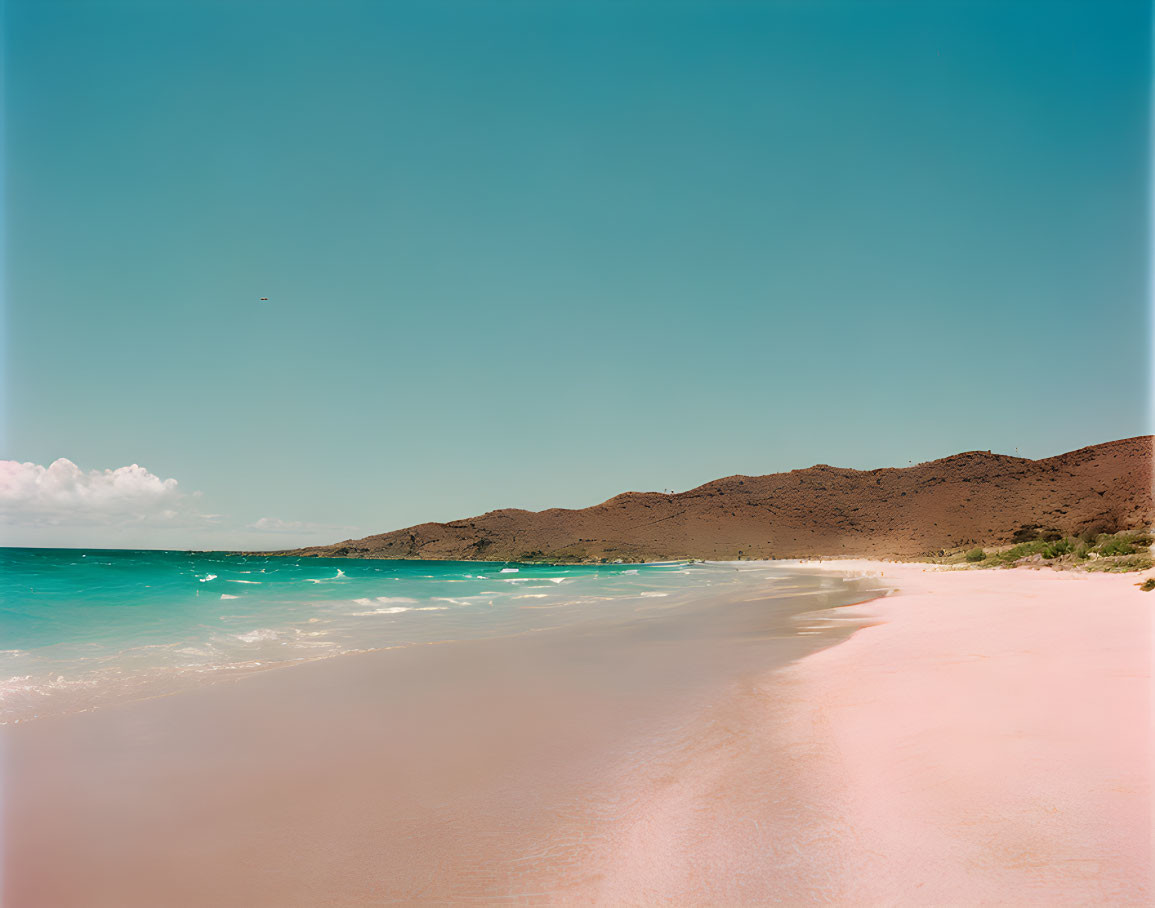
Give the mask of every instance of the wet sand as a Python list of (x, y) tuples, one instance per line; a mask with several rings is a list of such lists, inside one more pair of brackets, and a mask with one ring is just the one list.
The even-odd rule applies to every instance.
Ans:
[(1137, 591), (1134, 576), (1091, 576), (1029, 571), (928, 572), (919, 566), (844, 561), (817, 567), (886, 576), (861, 588), (897, 583), (899, 594), (842, 610), (847, 625), (808, 637), (795, 634), (797, 603), (752, 602), (655, 614), (652, 620), (351, 657), (259, 675), (189, 694), (5, 730), (5, 905), (360, 905), (394, 903), (574, 904), (1143, 905), (1151, 900), (1151, 595)]
[[(802, 610), (868, 598), (836, 580), (822, 592), (727, 602), (645, 600), (629, 618), (497, 639), (431, 645), (345, 657), (230, 680), (201, 690), (3, 728), (4, 816), (4, 906), (352, 905), (427, 902), (536, 903), (598, 899), (610, 868), (650, 790), (676, 766), (697, 765), (695, 755), (726, 730), (715, 723), (736, 703), (757, 694), (753, 679), (849, 634), (853, 623), (795, 616)], [(819, 633), (799, 634), (800, 627), (828, 626)]]

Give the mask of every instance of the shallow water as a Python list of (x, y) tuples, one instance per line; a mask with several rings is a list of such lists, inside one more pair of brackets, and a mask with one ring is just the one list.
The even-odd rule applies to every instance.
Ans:
[(445, 641), (504, 636), (601, 620), (641, 620), (706, 594), (740, 598), (746, 592), (808, 595), (833, 590), (832, 581), (798, 576), (768, 564), (676, 564), (565, 566), (465, 562), (272, 558), (224, 553), (51, 549), (0, 549), (0, 723), (75, 712), (119, 701), (173, 692), (225, 676), (350, 653)]
[[(621, 854), (637, 853), (637, 830), (684, 828), (681, 791), (698, 791), (700, 780), (727, 776), (715, 768), (744, 752), (772, 717), (775, 701), (762, 682), (768, 672), (847, 635), (856, 623), (829, 610), (877, 595), (871, 584), (764, 563), (566, 568), (491, 565), (341, 561), (262, 564), (300, 580), (290, 590), (319, 578), (350, 591), (277, 597), (232, 632), (241, 647), (273, 646), (252, 630), (309, 627), (308, 617), (324, 617), (325, 640), (370, 650), (269, 671), (219, 673), (174, 696), (140, 699), (142, 692), (162, 690), (152, 678), (99, 709), (10, 725), (0, 732), (5, 778), (3, 881), (5, 903), (101, 906), (382, 904), (389, 903), (638, 903), (607, 887)], [(742, 809), (753, 796), (783, 798), (798, 786), (787, 766), (771, 754), (759, 792), (730, 785), (725, 804)], [(261, 570), (219, 555), (208, 572), (202, 556), (172, 556), (186, 583), (227, 581), (230, 566)], [(407, 590), (409, 612), (383, 612), (356, 602), (391, 584)], [(773, 841), (791, 842), (791, 801), (759, 816)], [(493, 591), (483, 600), (443, 592), (472, 583)], [(203, 623), (184, 617), (181, 633), (204, 636)], [(430, 613), (418, 609), (447, 598), (466, 602)], [(103, 640), (98, 620), (90, 632), (111, 652), (116, 634)], [(733, 833), (745, 842), (746, 824)]]

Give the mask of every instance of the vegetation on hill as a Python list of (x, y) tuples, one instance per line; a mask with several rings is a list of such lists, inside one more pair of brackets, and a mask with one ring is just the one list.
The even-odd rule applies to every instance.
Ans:
[(1085, 570), (1118, 572), (1147, 570), (1155, 565), (1150, 551), (1155, 538), (1149, 532), (1137, 531), (1114, 533), (1097, 533), (1089, 531), (1075, 536), (1047, 537), (1020, 541), (1012, 545), (988, 549), (974, 548), (967, 551), (944, 555), (940, 560), (944, 563), (967, 563), (982, 567), (1008, 567), (1023, 564), (1039, 563), (1055, 567), (1070, 568), (1077, 567)]

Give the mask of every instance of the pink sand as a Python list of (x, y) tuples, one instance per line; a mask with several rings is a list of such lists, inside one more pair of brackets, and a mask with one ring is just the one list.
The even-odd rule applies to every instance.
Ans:
[(747, 697), (717, 710), (713, 738), (668, 767), (608, 849), (602, 881), (585, 893), (597, 901), (697, 903), (822, 902), (846, 905), (1149, 905), (1152, 864), (1151, 615), (1155, 594), (1138, 591), (1135, 577), (1028, 571), (933, 571), (924, 566), (853, 562), (827, 563), (813, 567), (876, 574), (900, 586), (900, 594), (849, 610), (878, 621), (842, 643), (760, 678)]
[[(1030, 571), (927, 572), (920, 566), (842, 562), (817, 567), (883, 575), (899, 594), (849, 609), (846, 620), (874, 622), (836, 645), (775, 668), (750, 629), (710, 642), (716, 614), (703, 624), (599, 629), (364, 654), (263, 674), (191, 693), (4, 729), (0, 741), (5, 770), (3, 887), (5, 906), (292, 906), (415, 903), (674, 905), (1141, 905), (1151, 900), (1151, 617), (1155, 594), (1137, 591), (1134, 576), (1092, 576)], [(785, 636), (777, 643), (791, 647), (831, 638)], [(696, 673), (728, 680), (710, 687), (687, 683)]]

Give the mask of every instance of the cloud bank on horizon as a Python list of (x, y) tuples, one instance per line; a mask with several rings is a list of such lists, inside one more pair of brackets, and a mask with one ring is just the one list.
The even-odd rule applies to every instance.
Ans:
[(182, 492), (176, 479), (163, 479), (137, 464), (111, 469), (85, 471), (66, 458), (59, 458), (46, 467), (32, 462), (0, 461), (0, 517), (9, 522), (33, 526), (70, 524), (81, 525), (125, 522), (170, 524), (175, 520), (191, 516), (211, 520), (214, 515), (197, 515), (188, 508), (193, 497)]
[(184, 491), (176, 478), (162, 478), (137, 463), (116, 468), (84, 470), (68, 458), (59, 458), (48, 465), (0, 459), (0, 544), (16, 545), (155, 546), (161, 540), (183, 547), (221, 541), (222, 533), (233, 538), (227, 545), (260, 545), (261, 537), (273, 534), (307, 539), (347, 528), (265, 517), (239, 527), (221, 515), (201, 512), (202, 494)]

